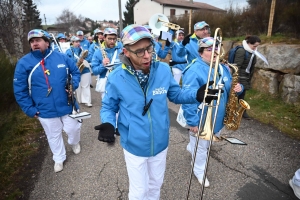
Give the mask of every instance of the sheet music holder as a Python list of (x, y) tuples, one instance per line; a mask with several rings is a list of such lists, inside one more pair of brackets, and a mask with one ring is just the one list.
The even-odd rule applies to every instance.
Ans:
[(244, 145), (248, 145), (246, 143), (236, 138), (232, 137), (225, 137), (227, 138), (223, 137), (221, 137), (230, 143), (233, 144)]

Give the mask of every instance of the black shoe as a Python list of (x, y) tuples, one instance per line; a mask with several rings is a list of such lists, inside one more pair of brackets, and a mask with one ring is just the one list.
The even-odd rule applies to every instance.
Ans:
[(90, 83), (90, 88), (94, 88), (93, 87)]
[(250, 116), (245, 112), (243, 114), (243, 118), (246, 119), (250, 120)]
[(118, 128), (116, 128), (115, 133), (115, 135), (120, 136), (120, 133), (118, 132)]

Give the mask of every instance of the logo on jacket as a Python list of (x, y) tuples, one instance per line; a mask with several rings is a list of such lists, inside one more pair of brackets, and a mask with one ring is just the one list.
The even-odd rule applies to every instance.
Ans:
[(65, 67), (65, 64), (58, 64), (57, 66), (58, 68), (62, 68)]
[(157, 89), (153, 90), (153, 95), (167, 94), (165, 93), (167, 93), (167, 89), (166, 91), (164, 87), (159, 87), (161, 88), (155, 88)]

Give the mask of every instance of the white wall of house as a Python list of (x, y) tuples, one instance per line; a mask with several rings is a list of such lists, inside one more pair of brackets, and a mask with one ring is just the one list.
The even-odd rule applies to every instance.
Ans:
[(164, 7), (164, 9), (163, 14), (167, 16), (168, 17), (170, 17), (170, 12), (171, 14), (170, 10), (173, 9), (175, 9), (175, 16), (186, 14), (185, 13), (186, 10), (189, 14), (190, 10), (186, 8), (170, 7)]
[(140, 0), (134, 7), (134, 23), (136, 24), (143, 25), (148, 24), (149, 20), (151, 17), (153, 15), (157, 13), (162, 13), (163, 11), (163, 6), (155, 2), (148, 0)]

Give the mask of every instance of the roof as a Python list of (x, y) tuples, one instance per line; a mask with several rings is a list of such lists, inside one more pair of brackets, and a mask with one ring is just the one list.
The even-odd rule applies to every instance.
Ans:
[(192, 9), (200, 9), (211, 10), (215, 11), (226, 12), (225, 10), (215, 7), (205, 3), (197, 2), (192, 2), (189, 0), (151, 0), (158, 3), (170, 6), (177, 6)]

